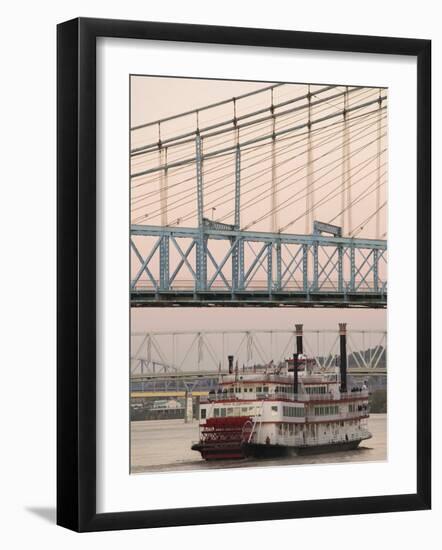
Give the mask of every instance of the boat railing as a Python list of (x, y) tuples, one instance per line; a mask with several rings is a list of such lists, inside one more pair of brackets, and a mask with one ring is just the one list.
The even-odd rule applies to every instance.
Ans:
[(369, 394), (368, 390), (342, 392), (338, 393), (328, 392), (324, 394), (314, 393), (298, 393), (298, 394), (283, 392), (245, 392), (240, 394), (231, 392), (221, 392), (209, 393), (207, 397), (207, 401), (241, 401), (245, 400), (249, 401), (260, 400), (258, 401), (273, 400), (280, 400), (306, 402), (313, 402), (340, 401), (346, 399), (364, 399), (368, 398)]
[(365, 390), (361, 389), (354, 389), (349, 391), (340, 393), (340, 399), (349, 398), (355, 399), (356, 398), (368, 398), (369, 394), (368, 390), (366, 388)]
[(367, 417), (369, 414), (368, 407), (365, 409), (358, 410), (351, 412), (340, 413), (324, 415), (326, 414), (320, 415), (310, 414), (305, 417), (307, 422), (322, 420), (328, 420), (331, 422), (339, 420), (356, 420), (363, 417)]
[(311, 396), (304, 393), (297, 394), (282, 392), (250, 392), (241, 394), (229, 392), (218, 392), (214, 393), (209, 393), (206, 399), (209, 401), (253, 401), (260, 400), (258, 401), (275, 400), (298, 401), (302, 402), (311, 400)]
[(242, 382), (246, 383), (253, 382), (258, 382), (262, 381), (274, 383), (291, 383), (293, 379), (292, 377), (285, 374), (268, 373), (264, 371), (250, 373), (248, 372), (244, 373), (240, 371), (235, 374), (221, 374), (221, 381), (224, 383), (235, 383)]
[[(242, 400), (243, 399), (236, 394), (228, 392), (220, 392), (218, 393), (208, 394), (207, 399), (209, 402), (212, 401), (231, 401), (233, 402)], [(250, 397), (250, 400), (257, 400), (254, 398)]]
[(331, 392), (323, 393), (309, 393), (309, 401), (329, 401), (331, 400), (338, 401), (346, 399), (353, 399), (368, 398), (369, 394), (368, 390), (360, 390), (356, 391), (342, 392), (335, 393)]

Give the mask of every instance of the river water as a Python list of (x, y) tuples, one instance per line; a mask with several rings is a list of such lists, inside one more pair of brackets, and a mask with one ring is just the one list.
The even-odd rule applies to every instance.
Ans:
[(372, 461), (383, 461), (387, 459), (387, 414), (371, 414), (368, 423), (368, 427), (373, 436), (370, 440), (362, 441), (357, 450), (302, 456), (295, 456), (266, 460), (247, 459), (237, 460), (206, 461), (201, 458), (199, 453), (190, 449), (192, 442), (198, 441), (198, 421), (186, 424), (182, 419), (178, 420), (135, 421), (131, 423), (131, 473), (143, 473), (165, 471), (180, 471), (204, 469), (266, 466), (304, 464), (315, 464)]

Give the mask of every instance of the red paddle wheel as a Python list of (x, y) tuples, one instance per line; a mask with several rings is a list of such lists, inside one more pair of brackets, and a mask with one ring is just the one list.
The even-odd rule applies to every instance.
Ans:
[(205, 425), (201, 427), (200, 437), (200, 441), (192, 446), (192, 449), (200, 452), (203, 458), (207, 460), (216, 459), (237, 459), (246, 457), (243, 451), (243, 443), (248, 441), (253, 427), (253, 425), (250, 417), (218, 417), (207, 419)]

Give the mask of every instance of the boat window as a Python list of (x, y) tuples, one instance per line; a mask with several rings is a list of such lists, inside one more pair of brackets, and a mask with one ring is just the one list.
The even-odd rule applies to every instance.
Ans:
[(241, 393), (242, 390), (241, 387), (237, 387), (237, 390), (235, 390), (239, 393)]
[(315, 407), (315, 415), (321, 415), (319, 416), (328, 415), (334, 415), (339, 413), (339, 406), (336, 405), (334, 406)]
[(240, 416), (240, 409), (241, 408), (238, 407), (234, 408), (234, 416)]
[(233, 408), (229, 407), (228, 409), (227, 407), (227, 416), (233, 416)]
[(300, 417), (304, 416), (304, 409), (300, 407), (297, 407), (283, 406), (283, 414), (284, 416), (295, 417)]
[(221, 410), (221, 417), (225, 417), (226, 415), (226, 409), (224, 408), (219, 409)]
[(263, 392), (262, 391), (262, 386), (261, 388), (260, 386), (256, 388), (256, 392), (259, 393)]
[(269, 392), (269, 388), (268, 386), (264, 386), (263, 388), (263, 392), (265, 393)]
[(311, 394), (325, 394), (326, 392), (326, 386), (310, 386), (305, 388), (306, 393)]
[(220, 413), (220, 409), (219, 408), (215, 408), (214, 411), (214, 417), (219, 417)]
[(206, 409), (204, 408), (202, 408), (200, 412), (200, 417), (201, 419), (205, 419), (206, 417)]
[(229, 390), (230, 393), (233, 393), (234, 391), (234, 387), (230, 387)]
[(247, 392), (249, 390), (246, 388), (244, 388), (244, 392)]
[(272, 412), (277, 412), (278, 410), (278, 406), (272, 406), (271, 408)]
[(243, 414), (247, 414), (248, 408), (246, 407), (242, 407), (241, 409), (241, 413)]

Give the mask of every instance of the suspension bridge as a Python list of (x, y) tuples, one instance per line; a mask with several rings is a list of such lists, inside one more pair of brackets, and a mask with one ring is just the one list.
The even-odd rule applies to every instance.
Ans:
[[(227, 372), (226, 358), (228, 354), (233, 354), (241, 371), (242, 366), (263, 365), (273, 362), (277, 364), (284, 363), (295, 347), (296, 330), (272, 329), (274, 330), (246, 330), (156, 331), (132, 334), (131, 381), (132, 392), (208, 391), (217, 385), (220, 372)], [(347, 351), (348, 355), (348, 374), (358, 377), (385, 376), (387, 372), (386, 365), (387, 344), (385, 331), (362, 330), (349, 330)], [(304, 330), (304, 346), (308, 356), (314, 358), (322, 370), (327, 371), (335, 368), (338, 360), (339, 352), (339, 332), (334, 330)]]
[(257, 89), (216, 103), (131, 127), (131, 306), (136, 307), (159, 305), (293, 305), (305, 307), (387, 307), (386, 183), (387, 163), (387, 91), (383, 89), (336, 86), (275, 84), (257, 85)]

